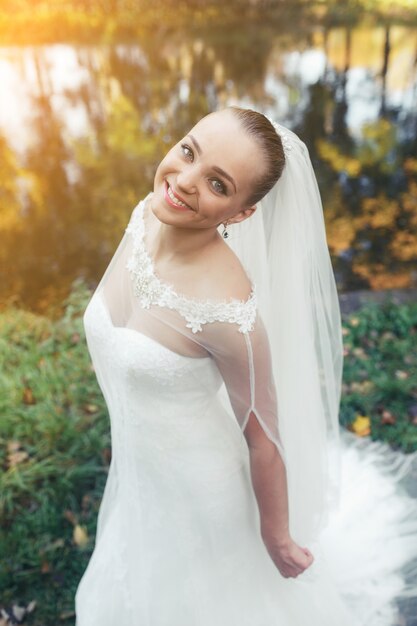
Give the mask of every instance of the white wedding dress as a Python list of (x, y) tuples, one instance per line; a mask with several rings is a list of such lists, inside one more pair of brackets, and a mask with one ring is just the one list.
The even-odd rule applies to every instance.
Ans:
[[(75, 595), (76, 626), (393, 626), (397, 624), (395, 598), (406, 586), (400, 570), (417, 557), (417, 520), (415, 503), (397, 485), (400, 471), (404, 472), (408, 461), (399, 457), (397, 470), (382, 468), (393, 456), (386, 446), (354, 444), (353, 437), (342, 436), (342, 504), (318, 543), (310, 546), (316, 562), (299, 578), (283, 578), (269, 556), (260, 536), (258, 508), (251, 483), (248, 448), (242, 432), (245, 411), (252, 408), (262, 421), (266, 398), (254, 399), (256, 389), (262, 390), (266, 379), (227, 375), (219, 354), (206, 356), (215, 328), (224, 329), (224, 342), (233, 331), (255, 363), (260, 362), (255, 348), (263, 342), (247, 339), (260, 330), (254, 323), (256, 299), (218, 303), (179, 296), (156, 275), (147, 247), (143, 200), (137, 205), (121, 242), (84, 315), (86, 338), (97, 377), (109, 410), (113, 453), (99, 513), (95, 548)], [(230, 411), (225, 401), (225, 383), (230, 399)], [(162, 325), (160, 311), (168, 314)]]

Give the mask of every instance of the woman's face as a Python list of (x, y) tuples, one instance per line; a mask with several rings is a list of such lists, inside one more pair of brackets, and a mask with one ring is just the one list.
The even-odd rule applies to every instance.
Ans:
[(198, 122), (185, 137), (170, 150), (158, 166), (154, 180), (154, 192), (152, 200), (152, 208), (155, 215), (164, 223), (181, 227), (202, 228), (216, 227), (223, 222), (231, 223), (241, 221), (249, 216), (256, 207), (248, 207), (246, 201), (252, 191), (254, 182), (263, 174), (265, 164), (263, 155), (256, 141), (247, 135), (237, 118), (229, 111), (221, 111), (208, 115)]

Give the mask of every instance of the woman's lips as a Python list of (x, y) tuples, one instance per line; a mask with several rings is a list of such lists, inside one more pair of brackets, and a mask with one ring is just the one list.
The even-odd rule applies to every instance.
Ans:
[[(177, 199), (177, 197), (169, 186), (168, 182), (165, 179), (164, 184), (164, 197), (168, 204), (176, 209), (180, 211), (185, 211), (194, 210), (190, 208), (192, 207), (179, 205), (171, 198), (168, 192), (168, 188), (170, 191)], [(182, 199), (181, 202), (183, 202)]]

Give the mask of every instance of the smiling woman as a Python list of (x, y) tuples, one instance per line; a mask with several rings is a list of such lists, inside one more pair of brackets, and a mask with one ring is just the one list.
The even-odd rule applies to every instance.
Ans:
[[(346, 556), (320, 543), (338, 489), (336, 460), (340, 451), (337, 426), (342, 364), (342, 337), (338, 300), (326, 242), (320, 197), (306, 147), (296, 136), (255, 111), (231, 108), (205, 116), (164, 158), (156, 171), (153, 191), (136, 206), (118, 247), (84, 314), (84, 326), (96, 375), (109, 409), (112, 438), (112, 460), (99, 514), (95, 549), (75, 595), (77, 626), (197, 626), (350, 626), (354, 624), (391, 626), (394, 608), (385, 584), (390, 571), (385, 562), (371, 560), (375, 552), (362, 550), (354, 575), (368, 570), (375, 581), (367, 608), (355, 613), (351, 588), (345, 589), (350, 607), (333, 572), (339, 567), (346, 577)], [(401, 566), (417, 555), (417, 521), (408, 524), (406, 537), (401, 535), (409, 501), (397, 495), (390, 500), (390, 515), (372, 520), (386, 530), (377, 548), (394, 549)], [(218, 230), (222, 223), (232, 231), (227, 243)], [(342, 530), (344, 543), (351, 546), (358, 538)], [(364, 468), (358, 460), (354, 473)]]

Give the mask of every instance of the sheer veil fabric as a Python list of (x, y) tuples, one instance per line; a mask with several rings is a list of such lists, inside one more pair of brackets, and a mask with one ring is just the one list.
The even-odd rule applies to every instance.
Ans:
[[(378, 556), (357, 545), (355, 525), (350, 535), (337, 517), (342, 483), (340, 433), (338, 419), (343, 361), (342, 327), (337, 291), (327, 244), (320, 194), (306, 146), (294, 133), (276, 124), (285, 149), (286, 162), (283, 175), (249, 219), (231, 226), (227, 242), (245, 268), (251, 287), (245, 300), (219, 298), (218, 284), (205, 277), (195, 281), (178, 278), (174, 285), (159, 272), (150, 253), (158, 222), (152, 211), (152, 192), (136, 205), (120, 243), (86, 310), (84, 324), (96, 375), (109, 409), (112, 433), (112, 463), (99, 515), (95, 553), (78, 591), (78, 626), (115, 623), (101, 607), (102, 589), (112, 590), (116, 608), (118, 588), (112, 577), (111, 559), (127, 602), (114, 619), (127, 625), (139, 610), (143, 624), (172, 624), (175, 617), (183, 616), (182, 624), (195, 624), (195, 611), (187, 622), (186, 611), (195, 603), (207, 602), (199, 624), (304, 624), (307, 615), (315, 626), (334, 626), (333, 615), (339, 616), (338, 625), (391, 626), (389, 616), (380, 620), (381, 589), (371, 588), (366, 598), (376, 597), (373, 606), (376, 622), (366, 621), (361, 603), (354, 623), (333, 588), (319, 549), (324, 535), (328, 539), (323, 553), (336, 569), (348, 565), (339, 577), (343, 585), (360, 579), (361, 566), (377, 563), (374, 574), (390, 572), (390, 560), (395, 550), (398, 566), (406, 562), (405, 552), (417, 558), (417, 519), (410, 520), (411, 505), (391, 498), (379, 519), (387, 531), (370, 544)], [(301, 545), (310, 547), (317, 562), (294, 581), (281, 579), (250, 533), (255, 499), (238, 477), (240, 464), (249, 454), (242, 433), (252, 412), (284, 460), (287, 472), (291, 537)], [(383, 562), (378, 558), (384, 539), (401, 528), (402, 538)], [(273, 622), (250, 618), (259, 610), (267, 611), (267, 604), (257, 598), (271, 589)], [(188, 575), (190, 594), (185, 600), (172, 583)], [(340, 533), (346, 534), (346, 543), (359, 562), (351, 564), (342, 549)], [(200, 471), (212, 491), (203, 494), (193, 471)], [(256, 577), (252, 580), (247, 573), (246, 554), (253, 558)], [(193, 547), (198, 523), (208, 539)], [(154, 590), (155, 580), (164, 587), (166, 610), (159, 600), (160, 589)], [(155, 531), (152, 513), (166, 507)], [(218, 577), (227, 574), (230, 569), (228, 593)], [(169, 517), (181, 519), (170, 535)], [(374, 484), (377, 491), (384, 483), (377, 471)], [(182, 603), (173, 618), (168, 607)], [(401, 579), (394, 591), (406, 592)], [(384, 607), (391, 600), (385, 587)], [(216, 570), (225, 553), (225, 567)], [(195, 546), (192, 558), (183, 558)], [(395, 504), (397, 517), (389, 516)], [(253, 593), (244, 585), (256, 585)], [(337, 522), (327, 530), (331, 518)]]
[(304, 544), (316, 540), (328, 521), (330, 511), (338, 506), (340, 489), (340, 460), (338, 419), (343, 363), (343, 348), (340, 310), (336, 286), (327, 244), (321, 199), (307, 148), (294, 132), (274, 123), (283, 144), (286, 160), (283, 174), (274, 187), (262, 200), (251, 218), (232, 227), (228, 241), (257, 286), (260, 315), (265, 319), (269, 337), (278, 404), (278, 426), (285, 453), (289, 491), (291, 529), (294, 538)]

